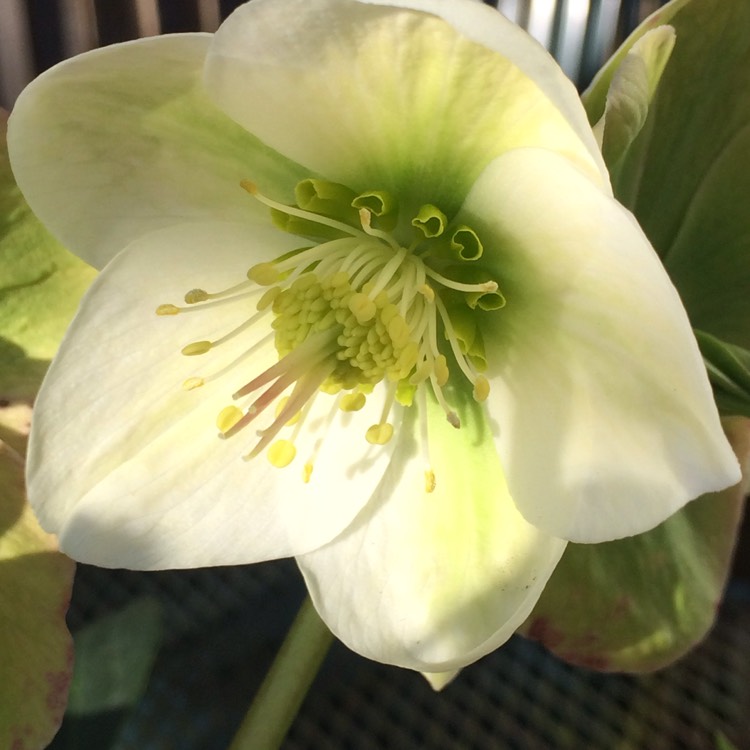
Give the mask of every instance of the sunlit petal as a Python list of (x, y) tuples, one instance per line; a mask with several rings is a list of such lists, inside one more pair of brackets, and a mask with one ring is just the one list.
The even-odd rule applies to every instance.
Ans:
[(531, 610), (566, 546), (564, 542), (534, 528), (518, 513), (508, 493), (492, 435), (493, 427), (477, 405), (461, 411), (465, 418), (459, 431), (449, 425), (437, 405), (429, 404), (429, 459), (435, 475), (434, 492), (425, 488), (425, 447), (412, 414), (400, 431), (394, 459), (369, 503), (349, 528), (331, 543), (298, 559), (316, 606), (335, 634), (356, 651), (370, 657), (426, 672), (445, 672), (465, 666), (505, 642)]
[(210, 96), (220, 108), (268, 144), (315, 171), (358, 190), (383, 187), (417, 203), (430, 201), (449, 213), (457, 209), (470, 186), (490, 159), (513, 147), (537, 146), (560, 151), (603, 182), (599, 158), (593, 156), (593, 136), (584, 144), (580, 137), (582, 111), (574, 92), (566, 83), (557, 93), (577, 115), (575, 128), (540, 86), (514, 62), (538, 69), (550, 64), (546, 53), (502, 16), (473, 2), (458, 2), (472, 19), (472, 28), (485, 21), (496, 37), (495, 50), (508, 35), (510, 47), (502, 55), (457, 32), (448, 22), (429, 13), (343, 0), (254, 1), (238, 10), (218, 31), (207, 58), (206, 85)]
[[(179, 296), (199, 283), (218, 290), (242, 278), (249, 264), (290, 248), (290, 237), (253, 225), (191, 224), (145, 235), (110, 264), (89, 292), (40, 393), (36, 408), (29, 463), (29, 492), (44, 527), (60, 535), (62, 549), (76, 559), (106, 566), (142, 569), (243, 563), (295, 554), (316, 547), (346, 527), (371, 494), (388, 462), (388, 447), (373, 451), (363, 436), (379, 406), (376, 399), (348, 420), (346, 453), (334, 444), (321, 446), (310, 483), (303, 482), (301, 460), (284, 469), (274, 468), (262, 455), (248, 462), (242, 458), (257, 440), (253, 426), (228, 439), (219, 438), (216, 415), (232, 401), (230, 394), (277, 358), (272, 344), (197, 390), (186, 391), (181, 384), (190, 377), (218, 371), (248, 348), (247, 337), (226, 343), (206, 363), (180, 354), (181, 347), (193, 340), (219, 336), (247, 316), (247, 303), (232, 302), (218, 314), (210, 309), (163, 317), (153, 313), (159, 303), (180, 302)], [(298, 446), (302, 460), (313, 450), (316, 431), (302, 432)], [(143, 274), (143, 267), (153, 262), (159, 273)], [(309, 415), (314, 424), (324, 413)]]
[(211, 34), (189, 34), (151, 38), (100, 49), (66, 61), (32, 83), (18, 99), (9, 123), (8, 141), (15, 177), (34, 211), (54, 234), (88, 263), (100, 268), (131, 240), (153, 230), (188, 220), (240, 220), (257, 209), (237, 187), (242, 179), (250, 178), (281, 195), (301, 176), (294, 165), (259, 142), (212, 106), (201, 86), (201, 72)]
[(477, 182), (465, 205), (465, 214), (491, 236), (496, 252), (495, 265), (508, 302), (492, 342), (490, 411), (500, 424), (500, 450), (512, 495), (528, 522), (573, 541), (596, 542), (649, 530), (698, 495), (734, 484), (740, 478), (737, 462), (723, 435), (701, 357), (682, 304), (658, 259), (631, 215), (558, 156), (548, 152), (525, 150), (500, 157)]

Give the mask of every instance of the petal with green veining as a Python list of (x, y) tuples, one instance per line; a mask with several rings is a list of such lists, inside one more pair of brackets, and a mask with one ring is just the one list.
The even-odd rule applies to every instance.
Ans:
[(226, 118), (211, 104), (201, 85), (201, 73), (211, 35), (188, 34), (151, 38), (104, 48), (65, 61), (30, 84), (18, 99), (9, 123), (9, 144), (17, 182), (40, 219), (66, 245), (99, 269), (130, 241), (150, 231), (189, 220), (213, 219), (235, 221), (258, 210), (239, 187), (240, 181), (249, 177), (279, 197), (289, 197), (296, 181), (307, 175)]
[[(431, 400), (427, 407), (427, 442), (411, 412), (400, 427), (393, 461), (366, 507), (344, 533), (324, 547), (297, 558), (316, 607), (336, 636), (362, 655), (425, 672), (450, 672), (478, 659), (506, 641), (531, 610), (567, 544), (536, 529), (521, 517), (509, 496), (493, 437), (494, 425), (468, 395), (455, 392), (451, 398), (466, 405), (460, 431), (447, 424), (443, 411)], [(427, 492), (424, 476), (426, 455), (435, 473), (434, 491)]]
[[(528, 36), (522, 45), (516, 28), (499, 14), (467, 1), (463, 4), (474, 26), (486, 22), (498, 39), (493, 50), (457, 32), (449, 22), (427, 12), (340, 0), (271, 2), (257, 0), (238, 9), (218, 31), (207, 57), (205, 80), (209, 96), (224, 111), (267, 144), (326, 177), (358, 190), (385, 188), (416, 207), (429, 201), (449, 214), (455, 211), (478, 174), (494, 157), (510, 149), (528, 145), (559, 151), (604, 184), (599, 157), (592, 155), (590, 133), (586, 144), (580, 137), (580, 121), (572, 125), (554, 101), (512, 59), (498, 52), (506, 35), (512, 40), (511, 49), (521, 64), (553, 66), (545, 52)], [(577, 98), (572, 88), (560, 86), (559, 93), (576, 112)]]
[[(156, 316), (158, 304), (180, 302), (180, 295), (198, 286), (218, 291), (246, 278), (247, 266), (294, 248), (296, 240), (266, 224), (246, 224), (192, 223), (153, 232), (135, 241), (104, 269), (88, 292), (39, 393), (29, 452), (29, 492), (43, 527), (59, 535), (61, 548), (76, 559), (104, 566), (143, 569), (244, 563), (301, 553), (328, 541), (351, 521), (374, 489), (389, 460), (390, 448), (375, 451), (363, 438), (352, 444), (351, 433), (363, 436), (381, 406), (375, 395), (359, 413), (340, 416), (331, 429), (331, 440), (319, 451), (312, 480), (304, 484), (301, 469), (277, 470), (261, 455), (250, 461), (242, 460), (257, 441), (254, 428), (222, 440), (216, 425), (217, 415), (232, 402), (232, 394), (278, 358), (272, 343), (251, 349), (269, 330), (257, 326), (219, 346), (209, 360), (181, 355), (181, 348), (193, 340), (217, 339), (248, 319), (247, 299), (173, 316)], [(303, 457), (313, 452), (317, 434), (309, 429), (300, 436), (297, 449)], [(205, 386), (187, 391), (181, 385), (190, 377), (206, 377)], [(349, 426), (342, 434), (344, 449), (333, 439), (334, 428), (345, 420)], [(322, 414), (310, 413), (313, 426), (324, 418), (330, 405), (321, 403)], [(160, 274), (142, 273), (153, 262)]]
[(507, 301), (485, 342), (488, 353), (489, 411), (500, 424), (500, 453), (514, 500), (527, 520), (553, 534), (575, 541), (594, 542), (639, 533), (655, 526), (698, 495), (736, 483), (740, 472), (735, 457), (723, 436), (704, 366), (682, 304), (658, 258), (631, 215), (557, 155), (537, 150), (520, 150), (499, 158), (478, 180), (462, 211), (463, 219), (478, 229), (493, 248), (497, 277)]

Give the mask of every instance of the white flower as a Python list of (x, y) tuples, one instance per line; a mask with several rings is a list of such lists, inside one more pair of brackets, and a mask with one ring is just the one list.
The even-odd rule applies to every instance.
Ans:
[(574, 89), (543, 50), (495, 11), (467, 0), (415, 0), (384, 5), (343, 0), (255, 0), (231, 16), (216, 35), (167, 36), (109, 48), (73, 59), (45, 74), (25, 91), (11, 120), (10, 149), (16, 177), (32, 208), (73, 251), (102, 268), (50, 370), (36, 407), (28, 478), (30, 498), (43, 524), (73, 558), (101, 565), (149, 569), (242, 563), (296, 555), (316, 606), (337, 637), (368, 657), (429, 672), (455, 670), (500, 645), (528, 615), (569, 540), (595, 542), (641, 532), (656, 525), (692, 498), (738, 481), (738, 465), (722, 433), (704, 369), (679, 297), (632, 216), (613, 200), (604, 167)]

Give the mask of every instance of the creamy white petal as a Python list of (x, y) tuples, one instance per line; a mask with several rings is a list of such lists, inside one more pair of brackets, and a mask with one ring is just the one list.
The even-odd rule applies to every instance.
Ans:
[[(553, 101), (546, 92), (560, 78), (551, 74), (542, 87), (508, 58), (462, 34), (439, 16), (409, 9), (340, 0), (255, 0), (237, 10), (218, 30), (206, 60), (206, 90), (220, 108), (269, 145), (328, 178), (345, 183), (355, 190), (389, 189), (407, 204), (433, 203), (449, 214), (457, 210), (471, 185), (490, 160), (511, 147), (537, 146), (560, 151), (604, 183), (606, 179), (590, 133), (581, 141), (581, 111), (572, 125), (558, 106), (560, 98), (567, 102), (566, 111), (580, 106), (569, 83), (559, 89)], [(507, 35), (509, 50), (529, 70), (553, 65), (544, 51), (499, 14), (481, 12), (474, 3), (457, 2), (472, 18), (471, 27), (487, 22), (499, 48)], [(452, 20), (459, 15), (440, 6)]]
[[(576, 88), (551, 55), (524, 30), (480, 0), (357, 0), (364, 3), (406, 8), (433, 14), (444, 19), (460, 33), (472, 40), (508, 58), (523, 71), (564, 115), (587, 148), (594, 162), (598, 165), (604, 182), (608, 183), (607, 171), (598, 146)], [(533, 51), (529, 41), (538, 48)]]
[[(334, 634), (355, 651), (369, 658), (426, 672), (450, 672), (472, 662), (504, 643), (530, 612), (567, 544), (529, 525), (517, 511), (507, 491), (492, 433), (493, 428), (479, 406), (466, 399), (460, 405), (463, 422), (459, 431), (449, 425), (441, 408), (429, 402), (429, 454), (436, 481), (434, 492), (426, 492), (421, 438), (414, 409), (410, 410), (399, 430), (393, 461), (369, 503), (346, 531), (327, 545), (297, 559), (316, 607)], [(459, 394), (452, 394), (453, 402), (459, 407)]]
[(15, 177), (32, 209), (58, 238), (86, 261), (100, 268), (130, 241), (150, 231), (186, 220), (241, 220), (247, 213), (262, 212), (239, 187), (240, 179), (252, 179), (269, 191), (285, 197), (300, 176), (295, 166), (273, 152), (216, 109), (202, 90), (201, 73), (211, 34), (187, 34), (145, 39), (95, 50), (62, 63), (33, 81), (19, 97), (9, 122), (8, 144)]
[[(195, 286), (215, 291), (244, 280), (247, 267), (295, 247), (294, 238), (262, 225), (200, 224), (176, 226), (141, 237), (107, 266), (90, 290), (47, 376), (36, 405), (28, 466), (29, 497), (45, 529), (59, 534), (62, 549), (76, 559), (104, 566), (147, 569), (245, 563), (306, 552), (331, 539), (349, 524), (376, 487), (388, 463), (391, 448), (374, 448), (365, 441), (365, 430), (377, 421), (381, 406), (375, 393), (361, 413), (336, 416), (328, 433), (345, 432), (346, 452), (324, 442), (319, 451), (310, 483), (303, 483), (302, 473), (333, 399), (321, 393), (298, 438), (298, 458), (285, 469), (273, 468), (264, 454), (247, 462), (242, 458), (257, 442), (255, 423), (227, 439), (220, 439), (215, 422), (220, 409), (233, 403), (230, 395), (276, 359), (275, 348), (267, 346), (203, 387), (188, 392), (180, 386), (187, 378), (217, 373), (269, 330), (267, 321), (199, 358), (180, 355), (180, 348), (192, 341), (217, 338), (252, 314), (256, 300), (231, 302), (225, 307), (162, 317), (153, 313), (159, 303), (180, 303), (180, 296)], [(257, 419), (261, 429), (274, 417)]]
[(508, 305), (493, 319), (493, 333), (485, 332), (492, 387), (488, 408), (500, 425), (499, 449), (515, 503), (529, 522), (551, 533), (578, 542), (597, 542), (641, 532), (655, 526), (696, 496), (734, 484), (739, 478), (738, 464), (723, 434), (704, 367), (683, 306), (662, 265), (632, 215), (556, 154), (535, 150), (522, 150), (499, 157), (478, 181), (467, 200), (462, 217), (479, 231), (485, 243), (485, 259), (492, 262)]

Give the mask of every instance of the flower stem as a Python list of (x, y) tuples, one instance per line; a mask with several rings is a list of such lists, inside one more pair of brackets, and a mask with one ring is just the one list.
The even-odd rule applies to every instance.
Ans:
[(284, 739), (311, 684), (315, 677), (333, 639), (332, 635), (315, 610), (309, 597), (306, 597), (271, 667), (259, 689), (233, 740), (229, 750), (277, 750)]

